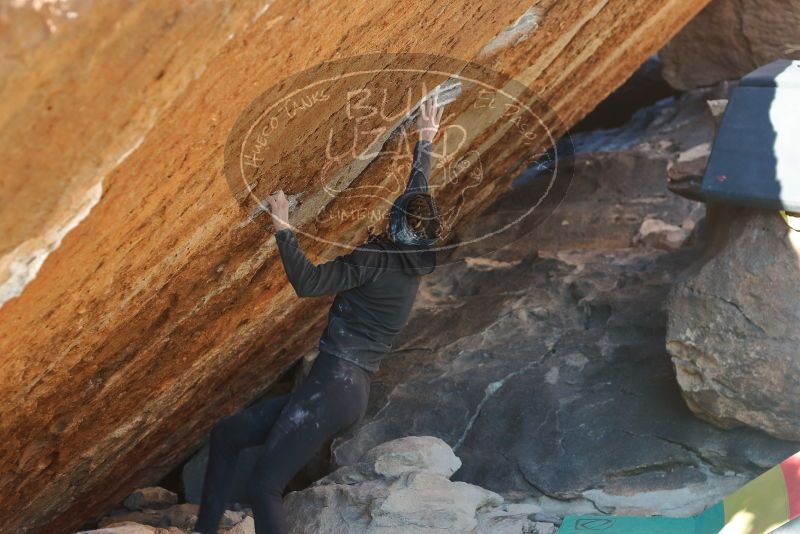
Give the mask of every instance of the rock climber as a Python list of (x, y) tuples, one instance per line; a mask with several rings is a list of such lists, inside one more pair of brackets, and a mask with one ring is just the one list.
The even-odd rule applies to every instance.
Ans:
[(428, 191), (432, 142), (439, 128), (443, 108), (430, 99), (421, 105), (416, 124), (419, 136), (414, 148), (414, 156), (409, 181), (404, 193), (397, 198), (390, 209), (387, 229), (347, 254), (316, 266), (305, 256), (288, 221), (288, 202), (284, 193), (279, 191), (268, 198), (277, 244), (287, 276), (297, 295), (303, 297), (336, 294), (328, 315), (327, 326), (319, 342), (319, 351), (308, 374), (297, 389), (290, 394), (261, 401), (219, 421), (211, 430), (209, 455), (198, 518), (193, 531), (203, 534), (216, 534), (239, 453), (243, 448), (264, 444), (263, 452), (250, 475), (247, 488), (254, 515), (256, 534), (282, 534), (288, 531), (282, 507), (282, 494), (289, 481), (331, 437), (356, 425), (366, 412), (371, 375), (377, 371), (381, 360), (391, 348), (393, 339), (407, 323), (422, 276), (435, 270), (436, 258), (432, 246), (441, 234), (441, 224), (434, 200)]

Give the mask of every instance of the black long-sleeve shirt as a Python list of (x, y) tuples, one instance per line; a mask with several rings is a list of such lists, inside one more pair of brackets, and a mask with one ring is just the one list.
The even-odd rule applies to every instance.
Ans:
[[(431, 273), (435, 267), (435, 253), (427, 247), (378, 242), (372, 242), (359, 246), (351, 252), (319, 265), (314, 265), (306, 258), (292, 229), (283, 229), (275, 234), (277, 243), (287, 276), (299, 297), (337, 294), (329, 312), (327, 326), (319, 342), (319, 350), (353, 362), (371, 372), (376, 371), (384, 355), (391, 350), (393, 339), (406, 324), (418, 290), (421, 275)], [(427, 192), (431, 163), (431, 142), (418, 141), (414, 149), (414, 158), (406, 192)]]

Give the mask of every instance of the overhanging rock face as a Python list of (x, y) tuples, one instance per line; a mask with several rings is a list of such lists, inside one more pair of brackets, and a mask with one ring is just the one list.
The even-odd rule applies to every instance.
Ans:
[(188, 85), (203, 73), (206, 65), (229, 39), (249, 23), (257, 25), (261, 4), (252, 1), (234, 11), (221, 2), (192, 3), (182, 6), (177, 2), (93, 2), (89, 0), (67, 0), (55, 3), (4, 2), (0, 9), (0, 198), (5, 202), (0, 214), (0, 305), (19, 294), (53, 248), (71, 228), (78, 224), (101, 196), (103, 178), (141, 144), (147, 132), (160, 122), (160, 114), (181, 98)]
[[(196, 55), (202, 62), (162, 110), (137, 148), (105, 177), (96, 205), (61, 241), (20, 295), (0, 307), (0, 436), (0, 524), (9, 532), (67, 532), (139, 487), (154, 482), (195, 447), (215, 421), (259, 395), (276, 375), (315, 343), (327, 308), (325, 299), (297, 299), (285, 278), (270, 235), (265, 231), (252, 200), (278, 186), (301, 195), (295, 223), (311, 237), (301, 240), (309, 255), (321, 261), (343, 252), (334, 240), (352, 244), (366, 236), (366, 219), (320, 220), (314, 214), (384, 208), (383, 203), (337, 191), (387, 185), (387, 157), (340, 159), (332, 167), (325, 147), (343, 148), (330, 140), (352, 140), (350, 123), (335, 121), (339, 108), (330, 103), (298, 116), (270, 145), (251, 180), (232, 190), (223, 170), (229, 134), (243, 134), (241, 116), (270, 87), (323, 61), (383, 51), (396, 54), (369, 56), (377, 73), (401, 67), (405, 52), (426, 53), (435, 67), (444, 56), (477, 61), (503, 76), (513, 77), (552, 112), (554, 137), (587, 113), (704, 6), (705, 0), (573, 0), (526, 3), (487, 1), (477, 3), (454, 1), (444, 7), (394, 2), (297, 4), (287, 1), (264, 5), (242, 2), (246, 18), (211, 10), (194, 16), (208, 29), (224, 18), (233, 35), (214, 51)], [(440, 203), (459, 207), (450, 224), (454, 227), (505, 188), (531, 149), (499, 116), (477, 118), (467, 105), (476, 101), (475, 89), (467, 88), (447, 120), (478, 129), (458, 149), (482, 160), (482, 178), (465, 197), (454, 183), (441, 189)], [(101, 105), (73, 115), (75, 135), (60, 146), (60, 154), (81, 153), (81, 131), (99, 131), (108, 114)], [(93, 47), (60, 47), (62, 61), (91, 65)], [(157, 41), (132, 34), (125, 40), (131, 48), (158, 46)], [(124, 92), (124, 81), (114, 86), (98, 84), (98, 103), (111, 90)], [(327, 91), (331, 103), (353, 87), (333, 85)], [(388, 110), (402, 123), (402, 102), (390, 101)], [(384, 130), (376, 139), (402, 146), (392, 131)], [(160, 4), (154, 0), (136, 4), (143, 15)], [(24, 107), (33, 122), (47, 107)], [(75, 80), (53, 81), (69, 92)], [(323, 168), (330, 172), (328, 183), (316, 180)], [(44, 143), (49, 129), (31, 133)], [(186, 35), (172, 35), (172, 44), (186, 42)], [(113, 26), (110, 39), (126, 25)], [(147, 89), (160, 82), (158, 71)], [(398, 75), (397, 87), (409, 81)]]

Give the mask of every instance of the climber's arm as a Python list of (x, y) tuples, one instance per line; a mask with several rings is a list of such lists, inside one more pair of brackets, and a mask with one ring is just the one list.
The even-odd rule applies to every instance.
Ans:
[(414, 191), (424, 193), (428, 193), (428, 183), (431, 167), (432, 141), (439, 129), (443, 108), (437, 106), (433, 100), (428, 100), (421, 106), (419, 115), (417, 119), (417, 129), (419, 133), (419, 140), (414, 147), (414, 156), (409, 181), (406, 189), (406, 193)]
[(427, 140), (420, 139), (416, 144), (414, 150), (414, 157), (408, 184), (405, 191), (406, 193), (413, 192), (428, 193), (428, 183), (431, 167), (431, 157), (432, 143)]
[(376, 256), (365, 250), (359, 249), (328, 262), (316, 266), (308, 260), (289, 224), (288, 201), (282, 190), (267, 198), (274, 227), (276, 231), (275, 236), (277, 244), (287, 276), (298, 296), (316, 296), (336, 293), (365, 284), (376, 271), (369, 264)]
[(358, 249), (346, 255), (340, 256), (335, 259), (319, 265), (315, 265), (308, 260), (291, 228), (286, 227), (276, 232), (275, 236), (286, 274), (297, 295), (301, 297), (319, 296), (336, 293), (365, 284), (369, 280), (374, 268), (368, 265), (370, 251)]

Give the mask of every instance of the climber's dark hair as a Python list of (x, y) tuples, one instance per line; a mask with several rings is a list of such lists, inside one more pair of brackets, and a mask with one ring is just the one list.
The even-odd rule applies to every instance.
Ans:
[(409, 226), (414, 232), (418, 236), (424, 239), (438, 239), (441, 233), (442, 225), (432, 197), (429, 194), (419, 193), (411, 197), (406, 205), (406, 220)]
[[(432, 242), (440, 238), (442, 233), (443, 225), (434, 200), (428, 193), (413, 193), (405, 197), (404, 202), (396, 201), (390, 213), (387, 213), (386, 226), (370, 227), (368, 231), (367, 243), (375, 242), (386, 243), (391, 243), (395, 242), (390, 228), (391, 224), (389, 220), (394, 212), (399, 209), (399, 214), (405, 221), (405, 226), (411, 230), (418, 238)], [(401, 203), (402, 207), (398, 209), (398, 203)]]

